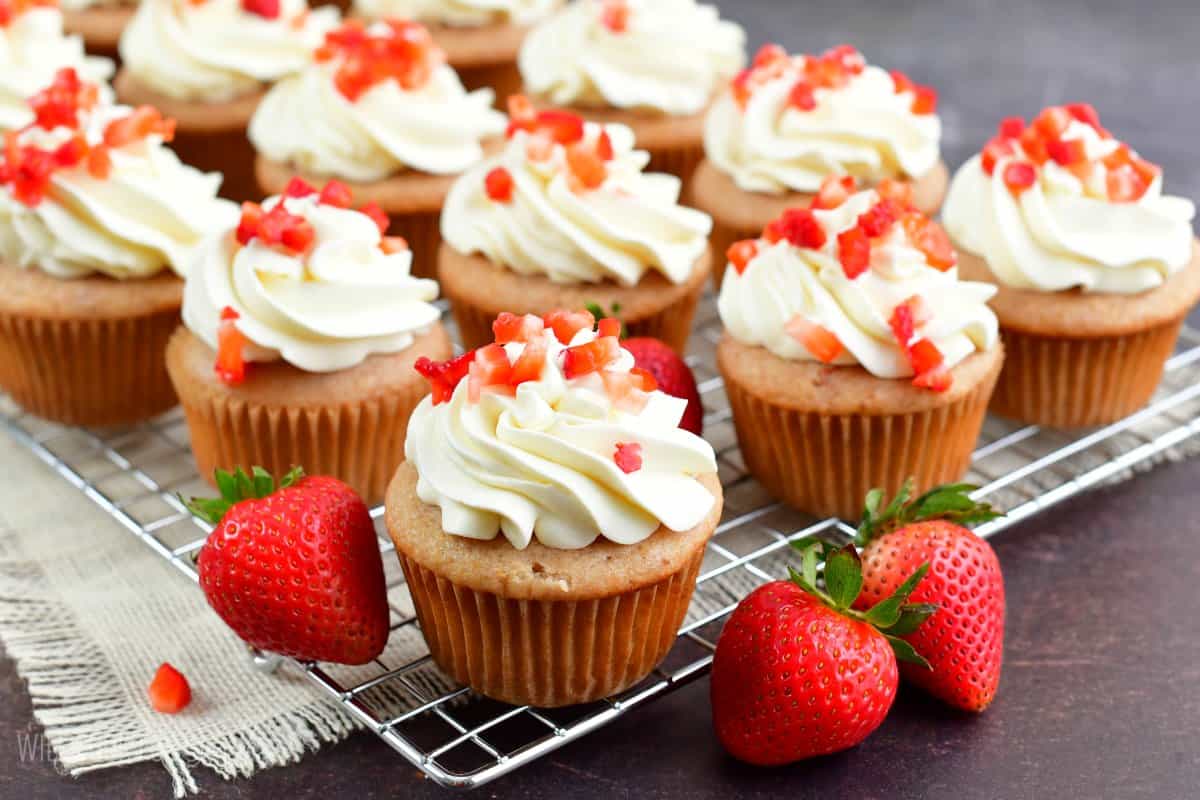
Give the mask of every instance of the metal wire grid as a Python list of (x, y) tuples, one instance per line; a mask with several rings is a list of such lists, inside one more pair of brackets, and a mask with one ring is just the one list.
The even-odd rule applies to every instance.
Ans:
[[(721, 330), (711, 298), (701, 306), (689, 362), (697, 374), (706, 408), (705, 433), (716, 449), (726, 498), (725, 516), (708, 548), (692, 606), (670, 655), (650, 676), (628, 691), (587, 706), (549, 710), (504, 705), (453, 685), (435, 666), (424, 647), (396, 559), (386, 559), (392, 620), (390, 648), (370, 666), (358, 668), (288, 661), (362, 724), (437, 783), (458, 788), (478, 787), (581, 737), (637, 707), (707, 673), (722, 622), (746, 592), (781, 575), (792, 542), (812, 534), (846, 539), (854, 530), (845, 520), (811, 518), (773, 501), (745, 470), (734, 436), (730, 411), (714, 361), (714, 347)], [(1185, 328), (1158, 395), (1148, 407), (1122, 422), (1078, 436), (988, 418), (969, 478), (982, 486), (978, 494), (1009, 510), (1008, 516), (979, 528), (980, 535), (990, 536), (1067, 498), (1120, 475), (1200, 434), (1200, 332)], [(101, 432), (53, 426), (21, 412), (0, 395), (0, 420), (14, 437), (184, 575), (196, 580), (194, 560), (208, 530), (188, 513), (175, 494), (205, 493), (188, 449), (186, 426), (178, 410), (146, 425)], [(391, 540), (377, 522), (381, 550), (391, 551)], [(259, 666), (272, 668), (279, 659), (256, 655)], [(374, 508), (371, 516), (379, 521), (383, 508)]]

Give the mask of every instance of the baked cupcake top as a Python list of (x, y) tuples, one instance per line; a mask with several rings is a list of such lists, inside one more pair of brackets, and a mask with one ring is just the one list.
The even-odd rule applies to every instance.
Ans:
[(97, 273), (120, 279), (149, 277), (169, 268), (183, 276), (193, 249), (207, 233), (236, 217), (236, 205), (215, 197), (222, 179), (218, 173), (206, 174), (182, 163), (165, 144), (173, 138), (175, 124), (151, 107), (134, 108), (98, 103), (98, 86), (81, 81), (72, 68), (60, 70), (52, 85), (30, 99), (37, 120), (24, 130), (10, 135), (0, 156), (0, 259), (17, 266), (39, 268), (59, 278), (75, 278)]
[(103, 83), (112, 77), (114, 66), (110, 59), (86, 56), (81, 37), (64, 35), (62, 15), (54, 0), (0, 0), (0, 132), (21, 129), (33, 122), (34, 116), (27, 102), (28, 98), (51, 83), (59, 69), (72, 66), (83, 80), (101, 84), (102, 100), (111, 101), (111, 90)]
[(289, 163), (311, 173), (328, 174), (355, 181), (375, 181), (407, 169), (436, 174), (459, 173), (482, 159), (481, 140), (504, 133), (506, 117), (491, 108), (495, 93), (488, 89), (467, 93), (453, 69), (444, 63), (444, 56), (421, 24), (405, 21), (378, 22), (367, 27), (354, 20), (329, 33), (309, 65), (298, 74), (281, 80), (266, 94), (250, 123), (249, 136), (257, 151), (276, 162)]
[(356, 14), (370, 18), (387, 18), (398, 17), (454, 26), (471, 27), (507, 23), (527, 25), (543, 17), (560, 4), (562, 0), (354, 0), (354, 10)]
[(705, 250), (713, 221), (704, 213), (678, 205), (682, 182), (673, 175), (643, 172), (650, 155), (634, 148), (633, 132), (624, 125), (598, 125), (563, 111), (535, 111), (524, 97), (510, 97), (509, 140), (502, 153), (465, 172), (450, 189), (441, 220), (442, 237), (461, 254), (477, 253), (520, 274), (542, 274), (559, 283), (592, 283), (606, 281), (633, 286), (650, 270), (657, 270), (674, 283), (684, 282)]
[(938, 165), (941, 124), (936, 112), (936, 91), (916, 84), (901, 73), (866, 64), (860, 52), (845, 44), (821, 54), (790, 56), (780, 46), (768, 44), (759, 51), (750, 67), (738, 74), (725, 94), (715, 103), (706, 120), (705, 147), (707, 158), (745, 191), (776, 194), (792, 191), (812, 194), (830, 174), (849, 174), (872, 184), (886, 178), (917, 179)]
[(619, 345), (620, 323), (602, 319), (597, 332), (590, 313), (557, 311), (543, 318), (502, 314), (494, 324), (495, 342), (440, 365), (423, 358), (416, 365), (433, 389), (412, 414), (405, 453), (419, 475), (417, 494), (423, 502), (440, 507), (445, 533), (488, 541), (502, 533), (517, 549), (525, 549), (534, 538), (547, 547), (579, 550), (601, 537), (623, 545), (641, 542), (662, 526), (674, 531), (687, 531), (703, 520), (716, 500), (695, 476), (716, 473), (715, 453), (705, 440), (678, 427), (687, 402), (658, 391), (652, 375), (635, 367), (632, 355)]
[(119, 48), (124, 66), (140, 83), (164, 95), (186, 101), (221, 102), (260, 90), (263, 86), (301, 69), (310, 62), (311, 52), (321, 44), (326, 33), (338, 24), (338, 9), (327, 6), (310, 10), (304, 0), (144, 0), (122, 35)]
[(350, 191), (345, 185), (332, 180), (319, 192), (300, 179), (293, 179), (283, 195), (267, 199), (263, 204), (243, 203), (241, 220), (211, 236), (198, 250), (185, 288), (182, 315), (187, 328), (217, 351), (217, 372), (227, 383), (237, 384), (244, 376), (246, 362), (284, 361), (307, 372), (328, 372), (354, 367), (372, 354), (400, 352), (411, 345), (415, 336), (439, 320), (440, 312), (431, 304), (439, 292), (436, 282), (410, 276), (411, 253), (404, 239), (384, 236), (389, 219), (373, 203), (354, 211)]
[(955, 254), (944, 231), (912, 206), (910, 186), (886, 179), (875, 189), (859, 192), (852, 177), (828, 178), (809, 208), (793, 208), (768, 225), (761, 238), (733, 244), (718, 303), (719, 313), (728, 333), (743, 344), (762, 346), (782, 358), (838, 365), (859, 365), (876, 377), (890, 379), (912, 377), (915, 385), (941, 391), (951, 386), (950, 368), (975, 352), (991, 349), (997, 342), (998, 322), (986, 303), (997, 291), (992, 285), (958, 280)]
[(1093, 292), (1132, 294), (1158, 287), (1192, 260), (1194, 204), (1188, 199), (1163, 195), (1161, 168), (1144, 160), (1103, 128), (1095, 109), (1086, 103), (1046, 108), (1028, 127), (1020, 117), (1003, 120), (996, 136), (958, 171), (951, 185), (943, 215), (947, 229), (959, 246), (984, 258), (998, 281), (1015, 288), (1051, 292), (1077, 288)]
[(716, 7), (691, 0), (576, 0), (535, 27), (524, 40), (519, 56), (519, 66), (526, 90), (559, 105), (653, 110), (674, 115), (696, 114), (705, 108), (723, 84), (745, 64), (745, 33), (738, 24), (720, 19)]

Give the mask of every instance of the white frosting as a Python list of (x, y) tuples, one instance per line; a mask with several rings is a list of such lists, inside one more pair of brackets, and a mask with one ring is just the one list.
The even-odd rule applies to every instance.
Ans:
[[(675, 284), (685, 281), (706, 249), (712, 221), (705, 213), (678, 205), (682, 182), (672, 175), (642, 172), (649, 160), (647, 152), (635, 150), (632, 130), (620, 125), (606, 125), (615, 156), (607, 163), (608, 177), (598, 189), (575, 193), (568, 184), (564, 147), (556, 145), (547, 161), (533, 161), (527, 154), (528, 133), (519, 130), (502, 153), (465, 172), (449, 191), (441, 222), (442, 237), (461, 254), (478, 253), (521, 274), (542, 274), (559, 283), (592, 283), (608, 280), (635, 286), (649, 269), (657, 270)], [(501, 166), (510, 171), (515, 185), (512, 202), (503, 204), (487, 198), (484, 179), (491, 170)], [(584, 141), (595, 141), (602, 128), (588, 122)]]
[[(307, 372), (329, 372), (356, 366), (372, 354), (399, 352), (411, 346), (413, 338), (438, 320), (441, 313), (431, 304), (439, 292), (436, 282), (410, 276), (411, 251), (387, 254), (380, 249), (381, 234), (374, 220), (356, 211), (318, 204), (315, 196), (285, 199), (288, 212), (305, 218), (315, 229), (314, 245), (307, 253), (296, 255), (270, 247), (256, 238), (240, 247), (227, 226), (199, 247), (184, 294), (183, 317), (186, 327), (216, 350), (221, 311), (228, 305), (241, 315), (235, 324), (248, 340), (243, 358), (250, 363), (283, 360)], [(262, 205), (267, 211), (280, 200), (272, 197)]]
[[(525, 549), (534, 537), (545, 546), (562, 549), (582, 549), (600, 537), (622, 544), (634, 544), (647, 538), (662, 525), (677, 532), (690, 529), (704, 520), (716, 500), (694, 476), (716, 473), (715, 453), (705, 440), (677, 427), (687, 402), (655, 390), (639, 414), (614, 408), (597, 373), (567, 381), (559, 365), (562, 346), (550, 331), (545, 332), (549, 357), (539, 380), (521, 384), (513, 397), (484, 391), (478, 402), (470, 402), (468, 380), (462, 380), (449, 401), (435, 406), (427, 396), (411, 417), (405, 455), (419, 474), (417, 493), (422, 501), (440, 507), (446, 533), (487, 541), (502, 533), (517, 549)], [(640, 444), (643, 468), (627, 474), (613, 461), (617, 443)], [(633, 357), (624, 349), (612, 369), (627, 373), (633, 365)], [(510, 344), (505, 347), (514, 364), (524, 345)], [(589, 342), (595, 335), (584, 329), (571, 344)]]
[(403, 18), (450, 25), (471, 27), (502, 23), (529, 24), (543, 17), (560, 4), (561, 0), (354, 0), (354, 14), (372, 19), (387, 18)]
[(86, 56), (81, 37), (64, 35), (62, 14), (57, 8), (35, 7), (18, 15), (6, 26), (0, 25), (0, 132), (20, 129), (33, 122), (34, 116), (27, 103), (27, 99), (50, 84), (60, 69), (73, 66), (81, 79), (101, 85), (102, 100), (111, 101), (113, 92), (103, 83), (112, 77), (114, 66), (110, 59)]
[(720, 19), (716, 7), (689, 0), (629, 0), (628, 29), (614, 33), (602, 22), (603, 0), (577, 0), (530, 31), (520, 51), (519, 66), (527, 90), (559, 105), (654, 109), (672, 115), (696, 114), (706, 107), (722, 83), (734, 75), (745, 62), (745, 33), (738, 24)]
[(343, 61), (338, 58), (325, 63), (312, 63), (299, 74), (280, 81), (267, 94), (250, 123), (249, 137), (258, 151), (275, 162), (289, 163), (309, 173), (326, 174), (361, 182), (379, 180), (402, 170), (413, 169), (432, 174), (456, 174), (479, 162), (483, 155), (481, 140), (505, 132), (505, 117), (491, 108), (495, 93), (488, 89), (467, 93), (452, 68), (444, 65), (436, 68), (427, 84), (409, 92), (392, 79), (378, 83), (352, 103), (334, 85), (334, 74)]
[(746, 191), (780, 194), (790, 191), (814, 193), (828, 175), (846, 173), (870, 184), (886, 178), (920, 178), (938, 164), (941, 124), (937, 115), (912, 113), (913, 92), (896, 93), (892, 77), (879, 67), (868, 65), (860, 74), (850, 77), (848, 85), (838, 89), (818, 88), (813, 92), (817, 107), (806, 111), (790, 105), (789, 96), (801, 74), (802, 59), (796, 59), (788, 70), (754, 90), (743, 111), (728, 92), (715, 103), (706, 120), (705, 149), (708, 159)]
[(810, 361), (816, 358), (784, 328), (797, 314), (834, 334), (844, 347), (834, 364), (859, 365), (878, 378), (904, 378), (914, 373), (889, 324), (895, 307), (915, 295), (922, 297), (933, 316), (917, 333), (933, 342), (943, 355), (945, 367), (951, 367), (975, 352), (993, 348), (998, 338), (998, 321), (986, 303), (997, 291), (990, 284), (960, 281), (955, 267), (943, 272), (929, 265), (926, 256), (909, 242), (902, 225), (896, 223), (882, 241), (873, 243), (870, 268), (853, 280), (847, 277), (838, 257), (837, 234), (855, 226), (859, 215), (868, 210), (879, 198), (873, 190), (855, 194), (836, 209), (813, 212), (827, 230), (827, 241), (821, 249), (796, 248), (785, 239), (772, 245), (760, 239), (759, 252), (741, 274), (731, 267), (725, 274), (718, 303), (720, 316), (729, 334), (744, 344), (762, 346), (784, 359)]
[[(236, 205), (216, 197), (222, 177), (217, 173), (206, 174), (182, 163), (156, 134), (110, 151), (111, 170), (107, 179), (92, 178), (85, 165), (54, 171), (46, 197), (34, 207), (23, 204), (7, 188), (0, 188), (0, 260), (26, 268), (39, 268), (58, 278), (75, 278), (97, 273), (120, 279), (151, 277), (167, 267), (184, 277), (193, 249), (211, 231), (229, 224), (236, 218)], [(131, 109), (121, 106), (101, 106), (83, 122), (88, 143), (102, 143), (105, 124), (130, 114)], [(20, 135), (20, 142), (51, 150), (72, 138), (73, 130), (61, 126), (52, 132), (31, 128)]]
[[(1010, 287), (1051, 292), (1078, 287), (1088, 291), (1131, 294), (1158, 287), (1192, 260), (1194, 203), (1184, 198), (1163, 195), (1160, 174), (1138, 202), (1110, 203), (1103, 194), (1104, 170), (1095, 173), (1100, 187), (1088, 187), (1067, 169), (1050, 160), (1039, 168), (1037, 183), (1015, 196), (1002, 179), (1005, 169), (1014, 157), (1001, 158), (989, 177), (977, 155), (959, 169), (952, 183), (943, 214), (946, 228), (958, 245), (984, 258), (997, 279)], [(1120, 145), (1115, 139), (1101, 139), (1092, 127), (1074, 119), (1062, 137), (1066, 140), (1083, 139), (1089, 158), (1103, 157)]]
[(296, 72), (309, 63), (311, 53), (338, 22), (338, 9), (326, 6), (309, 11), (304, 0), (282, 0), (279, 17), (270, 20), (243, 10), (241, 0), (205, 0), (197, 5), (185, 0), (145, 0), (124, 32), (119, 47), (124, 66), (140, 83), (162, 94), (184, 100), (219, 102), (259, 90), (264, 85)]

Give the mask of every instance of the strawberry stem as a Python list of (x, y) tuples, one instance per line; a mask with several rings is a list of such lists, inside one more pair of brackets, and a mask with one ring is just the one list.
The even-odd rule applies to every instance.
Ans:
[(1004, 513), (987, 503), (974, 500), (970, 495), (980, 487), (965, 483), (937, 486), (912, 500), (913, 479), (909, 478), (888, 504), (881, 510), (885, 496), (885, 491), (876, 487), (866, 495), (863, 516), (854, 542), (860, 547), (864, 547), (872, 541), (904, 525), (916, 522), (941, 519), (966, 527), (1003, 517)]
[(214, 479), (221, 497), (215, 498), (179, 498), (194, 515), (214, 526), (218, 524), (231, 507), (244, 500), (265, 498), (279, 489), (288, 488), (304, 477), (303, 467), (296, 466), (289, 470), (277, 484), (275, 478), (263, 467), (253, 466), (249, 475), (240, 467), (231, 472), (220, 469), (214, 470)]

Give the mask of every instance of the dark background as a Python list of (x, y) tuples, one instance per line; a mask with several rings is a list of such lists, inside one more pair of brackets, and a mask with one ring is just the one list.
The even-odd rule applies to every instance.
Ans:
[[(1005, 570), (1009, 604), (1005, 672), (997, 704), (980, 718), (956, 715), (904, 688), (891, 716), (875, 736), (849, 753), (786, 768), (756, 771), (724, 756), (711, 736), (706, 680), (701, 680), (471, 795), (483, 798), (549, 798), (569, 795), (644, 798), (846, 797), (855, 798), (1185, 798), (1200, 797), (1200, 521), (1192, 499), (1200, 482), (1200, 461), (1166, 467), (1114, 488), (1092, 493), (1010, 529), (994, 542)], [(717, 5), (747, 28), (751, 53), (764, 41), (778, 41), (793, 51), (818, 51), (842, 42), (854, 43), (874, 62), (940, 89), (945, 159), (954, 169), (989, 137), (1000, 118), (1015, 114), (1030, 117), (1046, 104), (1084, 100), (1096, 105), (1107, 128), (1165, 169), (1167, 191), (1195, 199), (1200, 193), (1200, 0), (960, 0), (952, 3), (912, 0), (725, 0)], [(369, 734), (360, 734), (287, 767), (228, 784), (197, 768), (204, 796), (215, 798), (446, 798), (454, 794), (433, 784)], [(20, 762), (16, 735), (29, 729), (32, 709), (11, 663), (0, 654), (0, 798), (168, 798), (170, 782), (157, 764), (144, 764), (73, 779), (57, 776), (49, 764)]]

